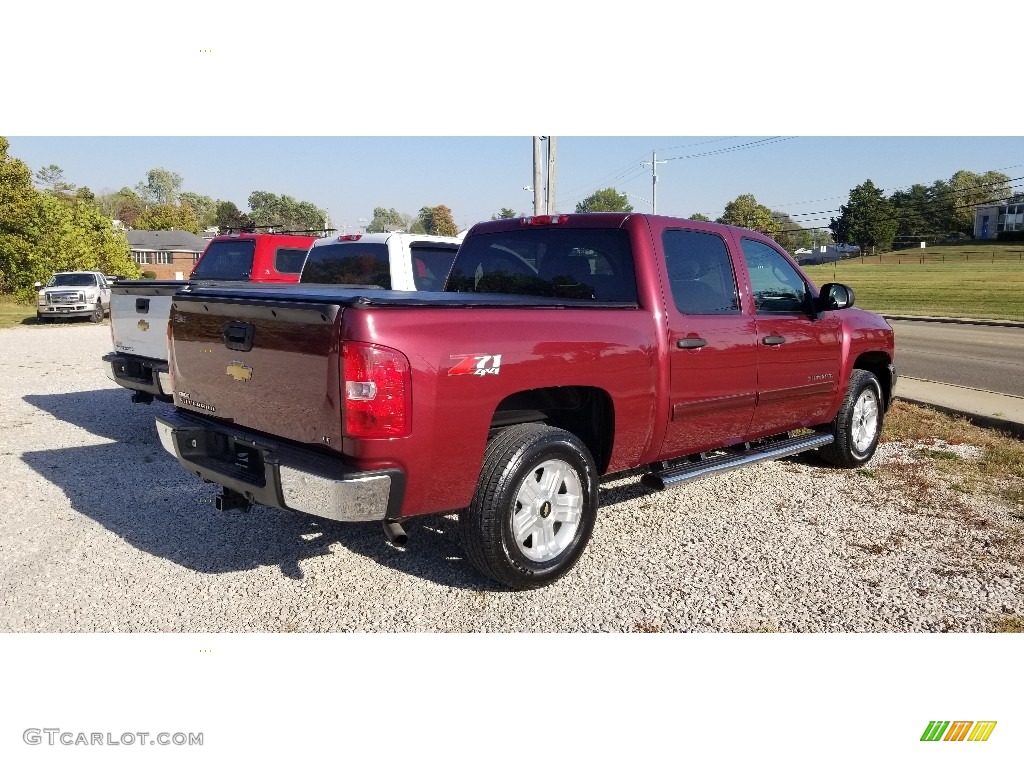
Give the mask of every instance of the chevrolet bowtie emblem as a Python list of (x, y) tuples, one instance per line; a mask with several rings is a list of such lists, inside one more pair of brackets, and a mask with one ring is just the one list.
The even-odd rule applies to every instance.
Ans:
[(150, 326), (148, 322), (141, 318), (136, 326), (142, 331), (148, 331)]
[(226, 367), (226, 374), (230, 376), (236, 381), (247, 381), (251, 379), (252, 375), (252, 368), (239, 361), (234, 361)]

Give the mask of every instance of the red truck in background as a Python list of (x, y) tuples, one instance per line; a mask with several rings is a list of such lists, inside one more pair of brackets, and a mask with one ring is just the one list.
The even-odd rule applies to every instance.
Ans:
[(836, 466), (857, 467), (873, 456), (896, 383), (893, 331), (881, 317), (853, 307), (853, 290), (839, 283), (816, 288), (781, 247), (759, 233), (729, 226), (653, 215), (608, 213), (541, 216), (486, 222), (472, 227), (459, 250), (443, 292), (366, 291), (326, 286), (197, 288), (174, 297), (168, 344), (176, 410), (156, 419), (162, 445), (189, 471), (222, 487), (218, 509), (258, 503), (343, 521), (381, 520), (391, 541), (404, 542), (403, 519), (458, 510), (466, 558), (482, 573), (516, 590), (550, 584), (572, 567), (584, 550), (597, 517), (599, 477), (642, 469), (642, 482), (653, 489), (811, 449)]

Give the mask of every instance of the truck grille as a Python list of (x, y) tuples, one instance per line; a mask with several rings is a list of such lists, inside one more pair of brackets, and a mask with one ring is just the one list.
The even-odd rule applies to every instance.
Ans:
[(49, 304), (75, 304), (84, 302), (84, 295), (80, 292), (54, 292), (47, 294), (47, 299)]

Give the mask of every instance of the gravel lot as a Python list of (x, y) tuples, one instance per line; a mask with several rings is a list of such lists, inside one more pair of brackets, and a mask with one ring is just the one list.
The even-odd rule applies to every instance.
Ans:
[[(216, 513), (211, 500), (214, 488), (185, 473), (159, 445), (152, 417), (165, 405), (132, 405), (129, 393), (105, 377), (99, 357), (111, 349), (109, 327), (78, 323), (0, 329), (0, 632), (241, 631), (987, 631), (1008, 614), (1024, 615), (1024, 527), (1006, 506), (950, 490), (913, 445), (884, 444), (866, 472), (833, 471), (804, 458), (764, 464), (655, 495), (631, 481), (603, 485), (604, 503), (593, 539), (579, 564), (566, 578), (545, 589), (527, 593), (505, 592), (481, 577), (461, 558), (454, 517), (429, 519), (409, 524), (410, 542), (404, 551), (388, 545), (378, 524), (342, 525), (258, 506), (248, 513)], [(902, 466), (899, 482), (870, 476), (880, 465)]]

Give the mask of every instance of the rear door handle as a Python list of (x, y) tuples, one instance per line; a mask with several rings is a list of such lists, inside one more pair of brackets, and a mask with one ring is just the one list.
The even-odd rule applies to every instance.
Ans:
[(691, 338), (682, 338), (677, 340), (677, 347), (681, 349), (697, 349), (707, 345), (706, 339), (689, 337)]
[(762, 344), (770, 346), (778, 345), (786, 343), (785, 337), (776, 335), (770, 335), (762, 338)]

